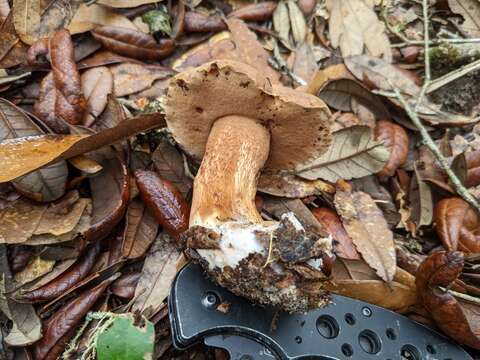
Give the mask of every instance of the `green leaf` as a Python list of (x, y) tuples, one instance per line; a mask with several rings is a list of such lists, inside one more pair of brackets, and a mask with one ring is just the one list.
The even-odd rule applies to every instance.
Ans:
[(166, 8), (163, 4), (158, 9), (149, 11), (142, 15), (142, 19), (144, 23), (148, 24), (151, 33), (161, 32), (167, 35), (170, 35), (172, 31), (170, 17)]
[(143, 317), (134, 316), (133, 314), (122, 314), (117, 316), (110, 327), (99, 335), (96, 348), (97, 356), (97, 360), (147, 360), (152, 358), (154, 347), (154, 325)]

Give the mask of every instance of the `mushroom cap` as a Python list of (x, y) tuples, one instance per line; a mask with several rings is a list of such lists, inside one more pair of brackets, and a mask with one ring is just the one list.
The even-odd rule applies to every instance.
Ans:
[(331, 141), (331, 114), (325, 103), (316, 96), (282, 86), (272, 85), (269, 80), (249, 65), (229, 60), (217, 60), (178, 74), (169, 83), (166, 106), (166, 120), (174, 138), (185, 151), (198, 161), (203, 157), (210, 130), (214, 122), (219, 118), (230, 115), (238, 115), (255, 119), (268, 128), (271, 134), (270, 153), (265, 166), (266, 171), (294, 170), (299, 166), (309, 163), (326, 151)]

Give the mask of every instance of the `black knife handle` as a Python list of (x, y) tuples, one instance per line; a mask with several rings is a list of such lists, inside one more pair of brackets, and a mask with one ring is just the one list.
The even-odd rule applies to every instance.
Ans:
[[(436, 359), (443, 360), (473, 360), (461, 347), (436, 332), (401, 315), (364, 302), (332, 294), (332, 304), (324, 308), (311, 311), (305, 314), (293, 314), (279, 313), (273, 308), (256, 306), (218, 286), (205, 277), (202, 269), (198, 265), (189, 264), (179, 272), (173, 284), (169, 300), (169, 307), (174, 345), (181, 349), (210, 337), (217, 339), (220, 334), (226, 339), (230, 336), (241, 336), (257, 342), (266, 348), (268, 353), (279, 359), (366, 360), (379, 359), (386, 360), (403, 359), (414, 360)], [(220, 303), (229, 304), (226, 311), (220, 311), (216, 308)], [(236, 341), (225, 341), (225, 348), (235, 346)], [(230, 353), (242, 351), (241, 349), (229, 349)]]

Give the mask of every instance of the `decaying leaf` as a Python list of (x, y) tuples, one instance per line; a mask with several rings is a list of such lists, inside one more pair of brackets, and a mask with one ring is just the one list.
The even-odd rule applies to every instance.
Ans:
[(98, 133), (91, 135), (54, 135), (32, 136), (24, 137), (17, 139), (5, 140), (0, 142), (0, 159), (5, 168), (0, 174), (0, 182), (10, 181), (35, 170), (58, 161), (71, 158), (78, 155), (97, 149), (141, 132), (157, 127), (161, 127), (165, 124), (163, 115), (159, 113), (147, 115), (142, 115), (136, 118), (129, 119), (120, 123), (115, 127), (106, 129)]
[(178, 189), (170, 182), (161, 178), (158, 174), (152, 171), (142, 170), (136, 170), (134, 175), (141, 196), (145, 204), (157, 221), (174, 240), (179, 241), (181, 234), (188, 229), (188, 223), (190, 210), (186, 201)]
[(193, 184), (192, 179), (187, 176), (183, 158), (180, 152), (164, 138), (162, 138), (152, 156), (152, 160), (158, 173), (162, 178), (167, 180), (174, 184), (186, 198), (191, 189)]
[(81, 77), (82, 91), (87, 103), (84, 117), (82, 123), (87, 126), (91, 126), (104, 110), (107, 105), (108, 95), (112, 93), (113, 89), (113, 76), (109, 68), (105, 67), (95, 67), (84, 72)]
[(55, 264), (55, 260), (47, 260), (43, 259), (39, 256), (34, 256), (29, 262), (24, 269), (19, 272), (15, 273), (14, 279), (18, 283), (23, 285), (32, 281), (50, 272), (53, 268)]
[[(440, 251), (432, 254), (421, 264), (417, 274), (416, 283), (418, 296), (420, 304), (425, 307), (434, 320), (437, 326), (447, 334), (458, 342), (469, 346), (476, 349), (480, 349), (480, 319), (478, 311), (478, 305), (471, 304), (456, 298), (444, 288), (448, 289), (459, 276), (464, 266), (464, 257), (463, 253), (458, 251), (450, 252)], [(439, 289), (440, 285), (443, 289)]]
[(365, 260), (377, 273), (383, 280), (390, 283), (392, 281), (396, 271), (396, 263), (395, 248), (393, 239), (393, 235), (381, 211), (369, 195), (360, 191), (352, 192), (348, 190), (338, 189), (335, 195), (335, 206), (345, 228), (348, 234), (351, 238), (357, 249)]
[(111, 8), (94, 3), (92, 4), (88, 4), (82, 3), (70, 23), (66, 28), (73, 34), (83, 33), (92, 29), (98, 26), (114, 26), (123, 27), (129, 29), (138, 30), (136, 26), (126, 17), (116, 12)]
[(343, 57), (366, 53), (376, 57), (382, 57), (389, 62), (393, 59), (389, 40), (385, 31), (385, 25), (379, 20), (370, 3), (363, 0), (327, 0), (326, 5), (330, 13), (329, 23), (330, 37), (333, 48), (340, 47)]
[(476, 253), (480, 252), (480, 220), (476, 212), (471, 208), (467, 202), (460, 198), (445, 198), (436, 203), (434, 210), (434, 217), (436, 224), (436, 229), (438, 236), (447, 250), (452, 251), (460, 250), (466, 253)]
[(401, 313), (405, 312), (416, 303), (416, 297), (415, 278), (404, 270), (398, 268), (392, 281), (389, 285), (384, 283), (363, 260), (355, 260), (337, 259), (334, 264), (332, 276), (332, 282), (326, 285), (329, 290), (338, 294), (374, 304)]
[(382, 169), (389, 158), (390, 154), (386, 147), (380, 142), (374, 140), (371, 128), (363, 126), (354, 126), (339, 131), (334, 134), (333, 142), (328, 151), (321, 156), (306, 167), (298, 169), (296, 173), (300, 177), (312, 180), (319, 178), (333, 182), (342, 179), (360, 178), (377, 172)]
[(0, 245), (0, 261), (1, 265), (0, 286), (0, 311), (11, 320), (13, 324), (8, 335), (3, 340), (7, 344), (11, 346), (27, 346), (39, 340), (42, 336), (42, 324), (32, 305), (28, 304), (17, 303), (8, 295), (16, 286), (8, 267), (7, 249), (5, 245)]
[(177, 271), (176, 264), (177, 260), (180, 256), (180, 252), (172, 240), (166, 233), (162, 232), (157, 238), (148, 253), (142, 271), (142, 275), (135, 290), (135, 300), (132, 307), (133, 311), (138, 310), (148, 318), (157, 312), (162, 305), (170, 290), (170, 286)]
[(147, 208), (143, 202), (138, 199), (134, 199), (128, 206), (126, 217), (126, 227), (122, 247), (122, 255), (126, 258), (137, 258), (143, 256), (155, 239), (157, 235), (159, 224), (152, 214)]
[(448, 5), (453, 13), (461, 15), (464, 19), (463, 23), (458, 25), (463, 31), (471, 37), (476, 37), (480, 36), (480, 2), (473, 0), (448, 0)]
[(388, 160), (383, 167), (378, 173), (379, 176), (392, 176), (395, 172), (397, 168), (404, 164), (407, 159), (409, 143), (409, 139), (405, 130), (400, 126), (392, 122), (382, 120), (377, 122), (377, 125), (375, 129), (375, 138), (383, 143), (385, 147), (389, 149), (389, 155)]
[(41, 8), (41, 0), (15, 0), (13, 3), (12, 13), (13, 11), (13, 22), (17, 33), (22, 40), (24, 42), (30, 45), (37, 39), (35, 33), (38, 29), (40, 24)]
[(257, 186), (258, 191), (275, 196), (291, 198), (301, 198), (313, 195), (318, 195), (323, 192), (330, 193), (334, 193), (334, 186), (321, 180), (309, 180), (303, 179), (295, 175), (287, 174), (284, 175), (280, 174), (262, 174), (259, 179)]

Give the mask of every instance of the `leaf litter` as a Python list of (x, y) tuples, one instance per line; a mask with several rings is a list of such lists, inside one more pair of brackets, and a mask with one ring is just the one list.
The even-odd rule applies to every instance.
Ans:
[[(285, 172), (264, 171), (259, 174), (249, 207), (258, 212), (258, 218), (269, 223), (294, 213), (306, 231), (331, 243), (331, 254), (323, 259), (326, 290), (397, 311), (430, 326), (434, 324), (476, 356), (480, 347), (478, 336), (479, 284), (480, 219), (476, 205), (480, 185), (478, 133), (478, 62), (479, 4), (472, 0), (429, 1), (425, 10), (421, 2), (360, 0), (224, 2), (124, 0), (72, 1), (0, 1), (0, 161), (0, 247), (1, 265), (0, 318), (6, 348), (20, 347), (38, 359), (94, 359), (126, 358), (131, 343), (140, 344), (132, 358), (172, 359), (180, 356), (171, 344), (166, 302), (175, 273), (187, 261), (195, 260), (184, 233), (189, 233), (190, 206), (196, 202), (200, 164), (174, 136), (166, 107), (172, 78), (212, 61), (237, 61), (253, 67), (266, 79), (262, 85), (268, 94), (282, 86), (311, 94), (326, 103), (333, 141), (325, 152)], [(459, 276), (448, 279), (448, 305), (438, 303), (437, 293), (428, 285), (439, 263), (456, 265)], [(186, 350), (188, 358), (223, 358), (211, 349), (201, 346)], [(284, 255), (275, 242), (266, 263)], [(305, 275), (307, 268), (294, 262), (294, 270)], [(199, 106), (191, 119), (206, 115)], [(201, 99), (205, 102), (220, 103), (224, 99)], [(461, 296), (475, 300), (466, 305)]]

